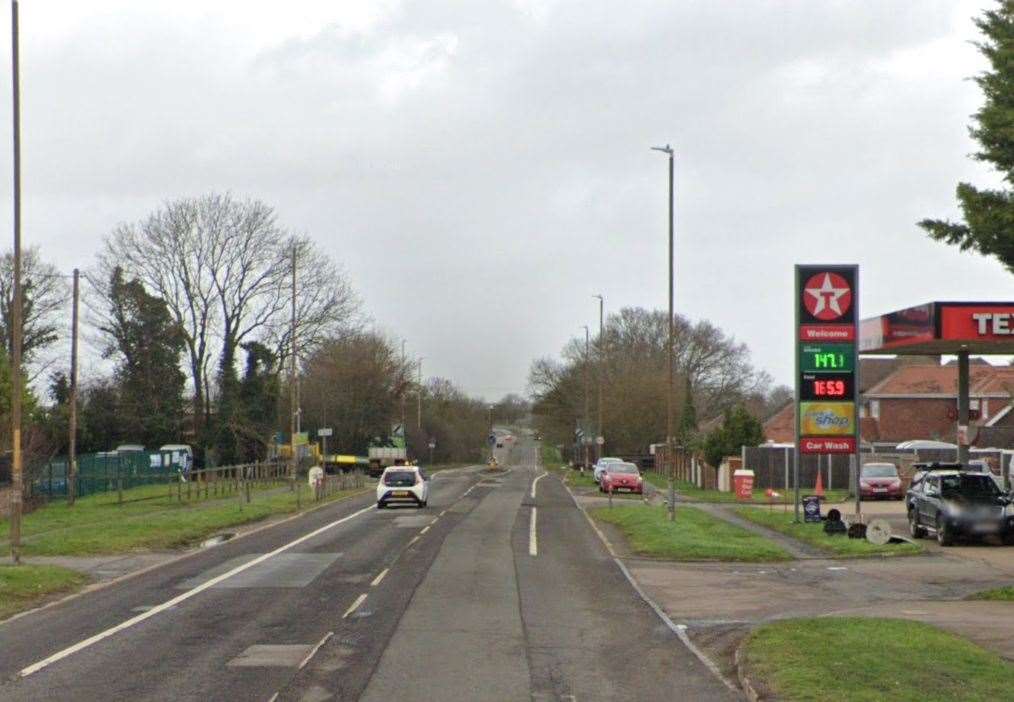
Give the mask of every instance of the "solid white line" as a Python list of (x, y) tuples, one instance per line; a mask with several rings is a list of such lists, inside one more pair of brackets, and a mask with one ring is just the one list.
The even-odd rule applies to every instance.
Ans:
[(19, 672), (19, 677), (26, 677), (50, 665), (152, 617), (232, 577), (332, 528), (371, 511), (375, 508), (371, 505), (343, 518), (327, 524), (296, 539), (266, 554), (262, 555), (227, 572), (213, 578), (149, 610), (106, 630), (94, 635), (26, 667)]
[(276, 702), (279, 696), (279, 692), (275, 692), (272, 696), (273, 697), (269, 698), (268, 702)]
[(388, 572), (390, 568), (386, 568), (378, 574), (371, 582), (371, 587), (376, 587), (384, 578)]
[(533, 483), (532, 483), (530, 495), (532, 499), (536, 499), (536, 488), (538, 481), (547, 475), (546, 473), (542, 473), (534, 479)]
[(529, 541), (529, 554), (534, 557), (538, 555), (537, 532), (537, 508), (533, 506), (531, 511)]
[(345, 612), (342, 618), (345, 619), (357, 609), (367, 598), (367, 593), (362, 593), (364, 594), (359, 595), (356, 599)]
[(695, 646), (686, 633), (686, 625), (676, 625), (659, 605), (645, 593), (630, 573), (623, 562), (616, 555), (612, 546), (587, 512), (578, 502), (572, 491), (568, 487), (567, 489), (576, 507), (583, 515), (604, 544), (618, 567), (639, 596), (656, 614), (679, 639), (684, 646), (708, 668), (726, 687), (735, 692), (740, 692), (739, 688), (723, 675), (718, 666), (699, 649)]
[(419, 540), (420, 537), (418, 535), (414, 537), (413, 537), (408, 544), (408, 546), (410, 546)]
[(334, 635), (334, 632), (327, 632), (324, 636), (300, 663), (297, 669), (301, 670), (308, 664), (313, 657), (327, 641), (329, 639)]
[(429, 524), (428, 526), (424, 527), (419, 533), (421, 535), (426, 533), (430, 528)]

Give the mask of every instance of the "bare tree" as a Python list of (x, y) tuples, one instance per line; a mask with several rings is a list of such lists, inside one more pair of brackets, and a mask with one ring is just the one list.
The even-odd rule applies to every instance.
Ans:
[[(21, 264), (24, 296), (22, 322), (23, 332), (22, 353), (26, 366), (40, 361), (40, 354), (60, 338), (64, 320), (68, 317), (70, 298), (67, 282), (54, 265), (42, 261), (37, 246), (24, 251)], [(10, 355), (12, 347), (11, 313), (13, 302), (13, 255), (6, 252), (0, 260), (0, 329), (4, 346)]]

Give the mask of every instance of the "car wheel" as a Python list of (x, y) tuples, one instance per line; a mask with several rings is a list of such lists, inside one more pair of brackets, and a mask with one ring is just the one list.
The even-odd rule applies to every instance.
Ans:
[(947, 527), (946, 521), (938, 518), (936, 527), (937, 533), (937, 540), (940, 545), (945, 547), (953, 545), (954, 540), (952, 535)]
[(377, 509), (384, 509), (386, 505), (382, 502), (378, 502), (377, 505)]
[(910, 510), (908, 516), (910, 535), (914, 538), (924, 538), (926, 535), (926, 530), (918, 524), (917, 514), (915, 510)]
[(421, 508), (425, 508), (427, 506), (428, 502), (429, 501), (424, 500), (419, 503), (419, 507)]

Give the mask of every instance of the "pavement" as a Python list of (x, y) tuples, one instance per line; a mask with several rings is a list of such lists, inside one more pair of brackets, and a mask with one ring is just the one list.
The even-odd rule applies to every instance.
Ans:
[[(434, 475), (428, 508), (376, 510), (370, 495), (339, 502), (200, 551), (147, 568), (94, 589), (0, 624), (0, 700), (204, 700), (208, 699), (335, 700), (722, 700), (738, 698), (635, 591), (557, 477), (541, 473), (534, 445), (521, 445), (497, 457), (510, 468), (493, 474), (481, 466)], [(121, 572), (127, 564), (93, 563), (93, 568)]]

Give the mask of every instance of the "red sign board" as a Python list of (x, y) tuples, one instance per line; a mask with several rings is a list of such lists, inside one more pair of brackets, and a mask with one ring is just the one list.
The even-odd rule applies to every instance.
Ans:
[(941, 338), (947, 340), (1010, 340), (1014, 333), (1014, 307), (1007, 305), (945, 306), (941, 310)]
[(816, 342), (820, 341), (829, 342), (843, 342), (855, 340), (855, 329), (854, 325), (842, 325), (830, 324), (822, 325), (810, 324), (800, 325), (799, 331), (800, 341), (811, 342)]
[(800, 452), (804, 454), (850, 454), (855, 452), (856, 446), (856, 441), (854, 437), (800, 437)]

